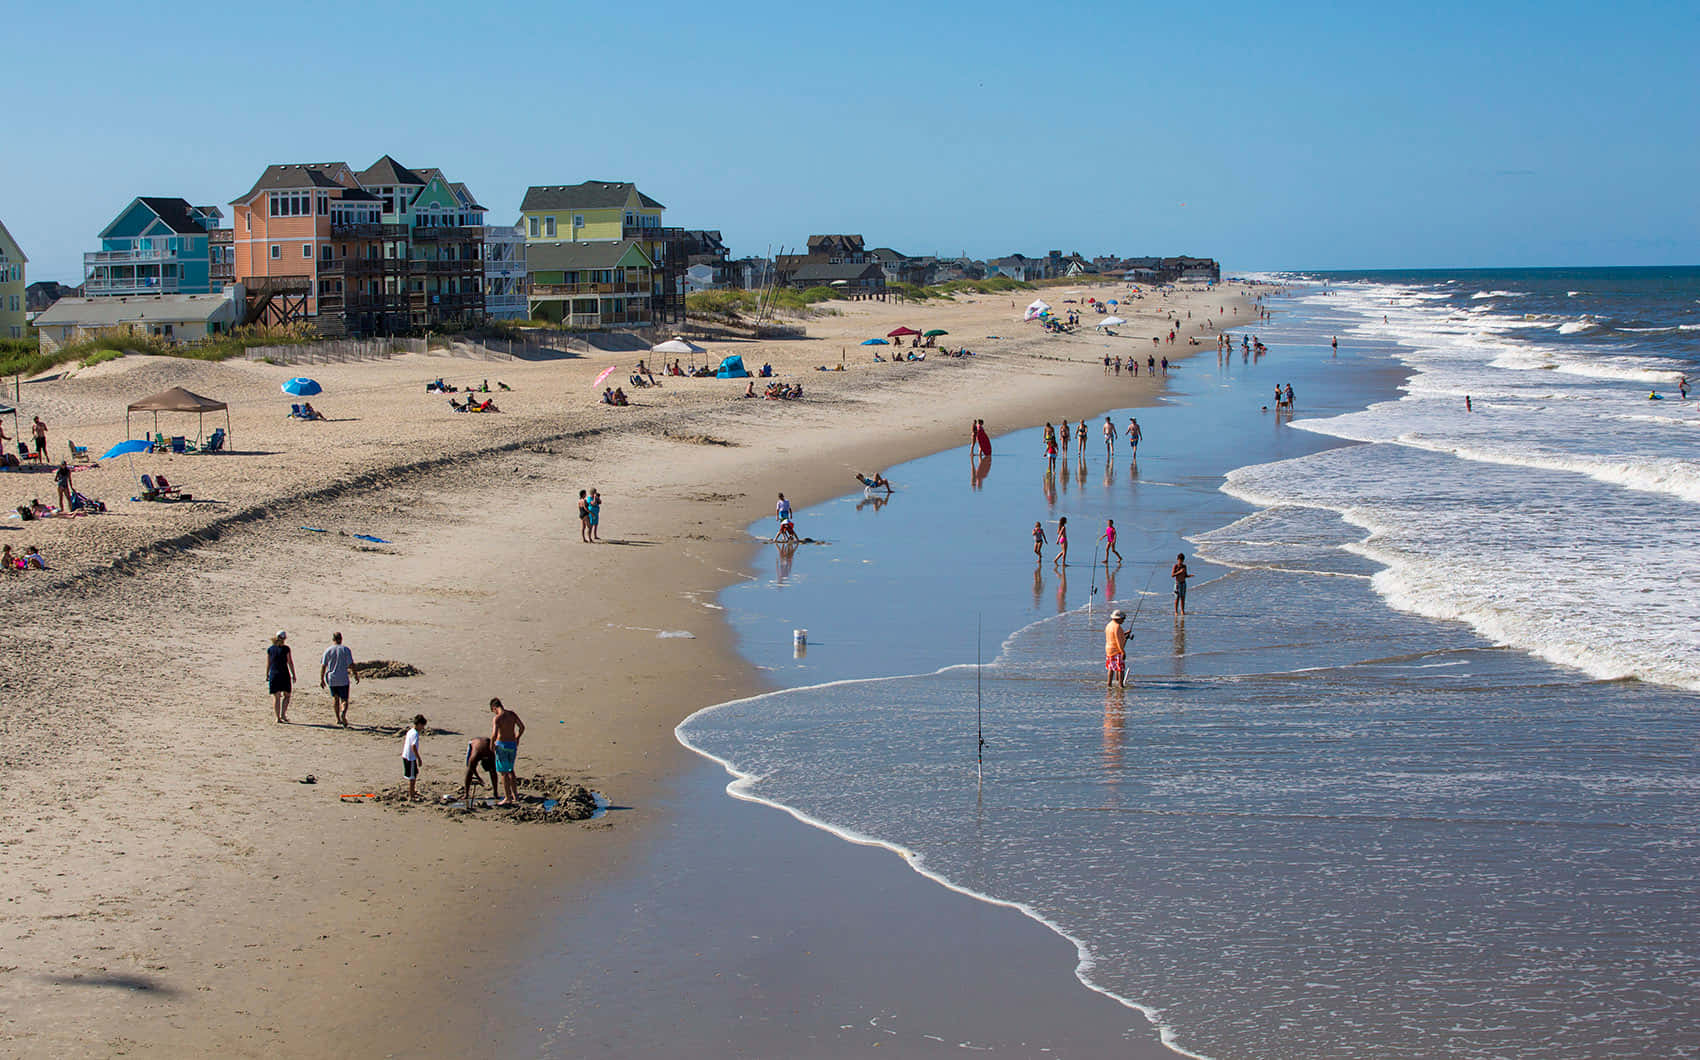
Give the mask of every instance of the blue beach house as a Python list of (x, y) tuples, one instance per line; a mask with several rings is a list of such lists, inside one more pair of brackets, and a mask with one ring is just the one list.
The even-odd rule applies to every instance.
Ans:
[(217, 207), (191, 205), (182, 198), (136, 197), (100, 234), (101, 250), (84, 254), (85, 296), (90, 297), (169, 294), (201, 294), (218, 292), (229, 281), (228, 240), (214, 243), (223, 215)]

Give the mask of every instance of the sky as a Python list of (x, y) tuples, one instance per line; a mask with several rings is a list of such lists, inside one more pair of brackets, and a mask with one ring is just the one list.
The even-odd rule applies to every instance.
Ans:
[(360, 170), (384, 154), (467, 182), (496, 222), (514, 220), (527, 185), (627, 179), (667, 206), (666, 224), (721, 230), (735, 256), (799, 247), (811, 233), (851, 232), (908, 254), (1186, 254), (1215, 257), (1229, 270), (1700, 264), (1700, 3), (1530, 4), (1031, 3), (861, 0), (853, 5), (747, 3), (369, 2), (302, 0), (286, 5), (71, 2), (14, 7), (4, 19), (8, 115), (0, 145), (0, 217), (31, 258), (29, 278), (76, 282), (101, 229), (138, 194), (227, 205), (271, 162), (345, 161)]

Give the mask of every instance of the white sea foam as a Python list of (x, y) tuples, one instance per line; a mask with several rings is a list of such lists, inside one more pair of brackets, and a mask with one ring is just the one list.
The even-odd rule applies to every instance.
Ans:
[(1478, 300), (1494, 298), (1510, 298), (1525, 297), (1528, 292), (1497, 290), (1478, 291), (1471, 295), (1472, 300)]
[(1598, 322), (1590, 319), (1582, 319), (1561, 324), (1557, 330), (1562, 334), (1579, 334), (1599, 327)]

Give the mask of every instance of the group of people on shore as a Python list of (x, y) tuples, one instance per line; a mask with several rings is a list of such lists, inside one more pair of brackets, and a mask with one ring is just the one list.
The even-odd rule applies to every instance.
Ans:
[[(472, 785), (483, 786), (477, 774), (481, 767), (489, 773), (492, 794), (499, 796), (496, 806), (514, 805), (519, 801), (514, 770), (519, 740), (526, 729), (518, 714), (504, 706), (499, 698), (490, 699), (491, 735), (468, 742), (463, 783), (463, 799), (468, 798)], [(361, 681), (351, 648), (344, 643), (342, 633), (336, 630), (321, 657), (320, 687), (329, 691), (335, 725), (348, 729), (351, 684)], [(266, 684), (272, 698), (275, 722), (286, 725), (297, 675), (286, 630), (277, 631), (266, 650)], [(402, 740), (402, 778), (408, 782), (408, 799), (418, 799), (417, 784), (423, 759), (421, 743), (429, 728), (426, 717), (417, 713)]]
[(600, 543), (599, 530), (599, 522), (602, 500), (599, 491), (594, 488), (580, 490), (578, 497), (578, 515), (581, 526), (581, 540), (586, 543)]

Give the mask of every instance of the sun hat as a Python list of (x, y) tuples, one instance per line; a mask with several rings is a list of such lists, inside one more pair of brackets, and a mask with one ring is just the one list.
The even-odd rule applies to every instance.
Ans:
[(276, 634), (276, 639), (286, 639), (287, 635), (286, 631), (280, 629)]
[(1119, 609), (1112, 613), (1111, 618), (1118, 621), (1123, 620), (1127, 618), (1126, 612)]

